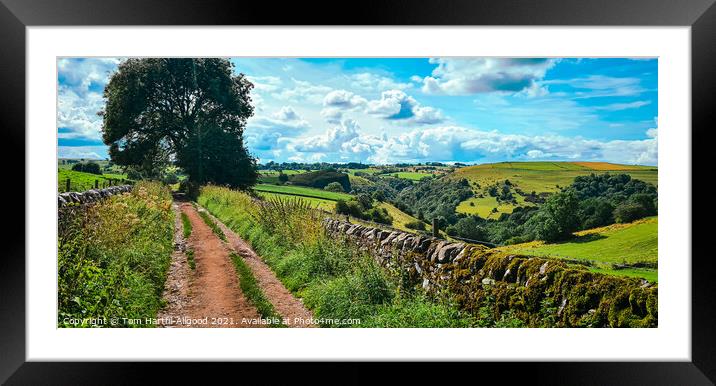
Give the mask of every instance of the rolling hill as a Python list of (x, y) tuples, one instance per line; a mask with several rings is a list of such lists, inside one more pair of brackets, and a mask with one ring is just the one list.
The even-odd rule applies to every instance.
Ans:
[[(577, 176), (607, 173), (623, 173), (652, 184), (658, 187), (658, 168), (650, 166), (613, 164), (604, 162), (503, 162), (499, 163), (477, 165), (460, 168), (449, 174), (449, 178), (460, 179), (464, 178), (469, 181), (475, 193), (475, 197), (465, 200), (458, 206), (457, 211), (462, 213), (475, 214), (485, 218), (497, 217), (502, 213), (511, 213), (515, 206), (530, 205), (525, 199), (525, 195), (533, 192), (537, 194), (558, 192), (561, 187), (569, 186)], [(503, 201), (499, 203), (496, 198), (487, 194), (487, 188), (494, 185), (504, 183), (506, 179), (510, 181), (515, 203)]]

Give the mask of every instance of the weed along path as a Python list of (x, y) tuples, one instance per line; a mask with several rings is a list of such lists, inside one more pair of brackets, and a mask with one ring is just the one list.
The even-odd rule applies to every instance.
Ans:
[[(257, 310), (248, 300), (241, 291), (236, 273), (230, 257), (230, 250), (204, 221), (191, 203), (178, 201), (180, 210), (188, 219), (192, 230), (186, 243), (184, 264), (189, 267), (190, 277), (183, 285), (188, 286), (185, 297), (179, 300), (180, 304), (172, 304), (169, 299), (167, 308), (160, 316), (172, 318), (164, 326), (173, 327), (262, 327)], [(181, 269), (170, 270), (168, 280), (170, 286), (180, 278), (171, 275), (181, 275)]]
[(188, 202), (178, 199), (173, 203), (176, 215), (175, 249), (169, 270), (164, 292), (165, 307), (158, 314), (159, 324), (165, 327), (263, 327), (281, 324), (288, 327), (311, 327), (312, 313), (286, 289), (271, 270), (250, 247), (247, 243), (217, 219), (204, 210)]

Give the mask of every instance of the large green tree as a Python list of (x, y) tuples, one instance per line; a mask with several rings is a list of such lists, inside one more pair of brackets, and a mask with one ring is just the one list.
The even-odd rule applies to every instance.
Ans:
[(246, 188), (255, 184), (257, 178), (256, 161), (248, 152), (243, 142), (243, 132), (248, 118), (253, 114), (250, 93), (253, 86), (243, 74), (234, 75), (233, 65), (229, 60), (217, 58), (144, 58), (127, 60), (121, 63), (105, 88), (104, 95), (107, 101), (103, 116), (103, 141), (110, 146), (109, 153), (113, 162), (139, 170), (146, 175), (157, 176), (164, 166), (173, 163), (185, 170), (192, 182), (200, 184), (213, 183), (239, 188)]

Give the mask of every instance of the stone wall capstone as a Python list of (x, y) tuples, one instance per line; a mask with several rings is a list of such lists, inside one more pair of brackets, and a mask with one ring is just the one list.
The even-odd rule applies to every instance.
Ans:
[(93, 203), (113, 195), (130, 192), (132, 189), (132, 185), (119, 185), (117, 186), (113, 186), (103, 189), (93, 189), (83, 192), (66, 192), (58, 194), (58, 207), (61, 208), (73, 203), (78, 204), (86, 204)]

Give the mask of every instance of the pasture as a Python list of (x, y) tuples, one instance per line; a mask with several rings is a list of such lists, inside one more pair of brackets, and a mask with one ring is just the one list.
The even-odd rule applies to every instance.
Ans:
[[(656, 167), (633, 165), (622, 165), (599, 162), (504, 162), (500, 163), (478, 165), (460, 168), (449, 174), (449, 178), (460, 179), (465, 178), (470, 182), (476, 195), (483, 193), (485, 198), (474, 197), (462, 202), (456, 210), (461, 213), (477, 214), (485, 218), (492, 213), (492, 208), (498, 208), (497, 216), (501, 213), (511, 213), (515, 205), (507, 203), (498, 204), (494, 197), (490, 197), (485, 193), (486, 187), (509, 180), (512, 184), (514, 190), (518, 189), (527, 194), (534, 192), (538, 194), (544, 192), (553, 193), (571, 184), (577, 176), (607, 173), (622, 173), (627, 174), (634, 178), (650, 183), (658, 187), (658, 171)], [(515, 192), (514, 195), (519, 205), (525, 205), (524, 198)]]
[(302, 196), (334, 201), (341, 200), (349, 200), (352, 196), (345, 193), (332, 192), (324, 190), (301, 186), (289, 185), (258, 184), (257, 184), (253, 189), (259, 192), (267, 192), (285, 195)]
[(498, 248), (512, 253), (572, 260), (581, 260), (587, 262), (595, 262), (593, 269), (600, 272), (619, 275), (644, 277), (649, 280), (656, 281), (657, 269), (649, 268), (637, 268), (631, 267), (618, 269), (614, 267), (621, 265), (656, 266), (658, 261), (658, 217), (650, 217), (627, 224), (614, 224), (609, 226), (587, 230), (575, 233), (575, 238), (564, 242), (556, 243), (546, 243), (538, 241), (502, 247)]

